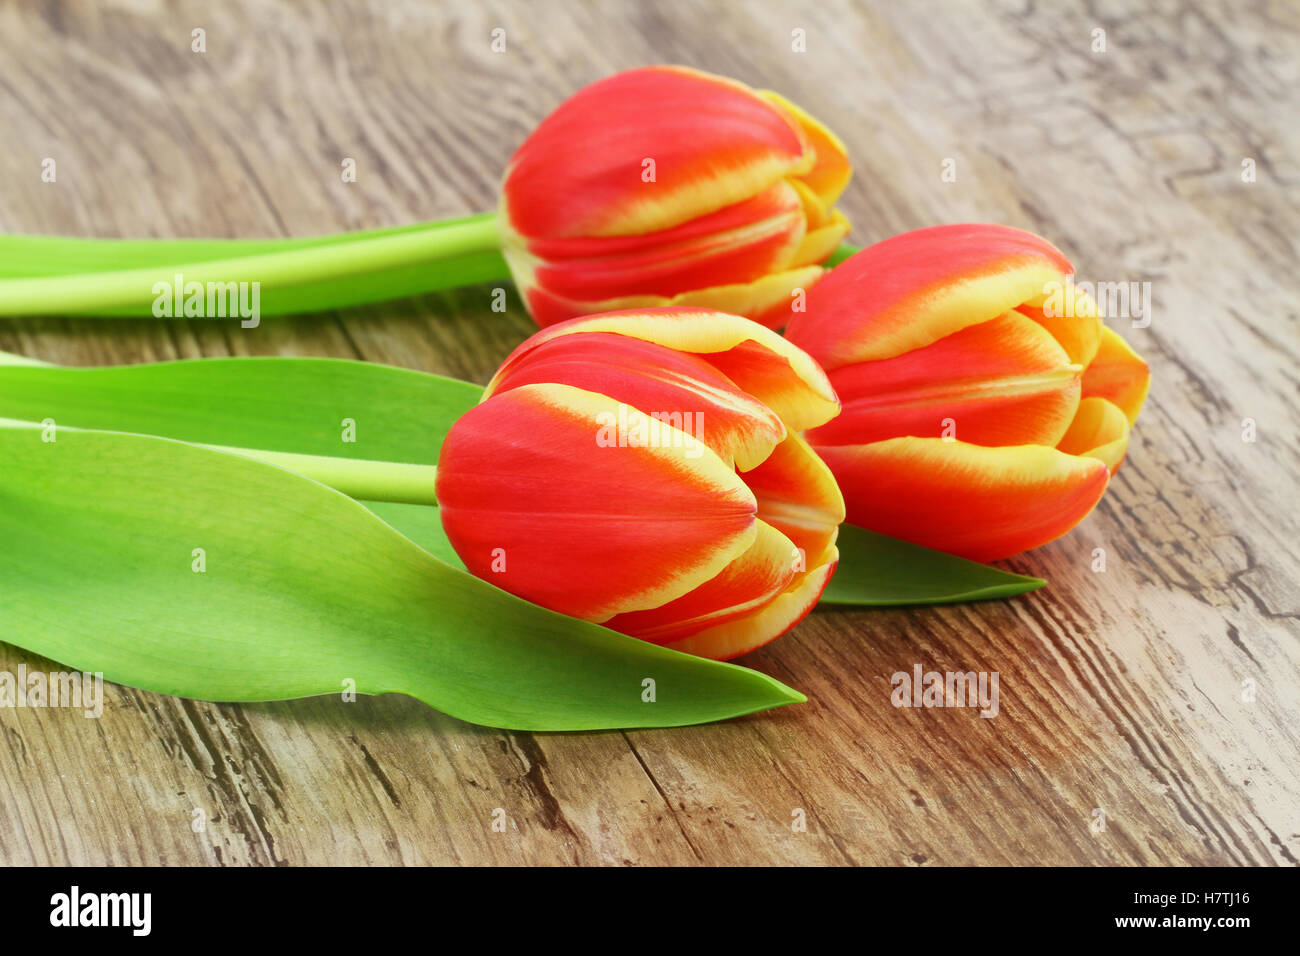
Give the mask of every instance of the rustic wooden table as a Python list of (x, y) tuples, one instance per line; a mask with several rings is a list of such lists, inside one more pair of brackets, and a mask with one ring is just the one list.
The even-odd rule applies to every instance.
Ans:
[[(577, 87), (625, 66), (683, 61), (783, 91), (840, 131), (857, 163), (845, 204), (860, 244), (940, 221), (994, 220), (1044, 233), (1069, 254), (1085, 279), (1151, 282), (1151, 325), (1123, 331), (1152, 365), (1154, 384), (1126, 463), (1098, 510), (1070, 536), (1008, 565), (1049, 578), (1049, 588), (1010, 602), (884, 611), (818, 611), (792, 634), (743, 661), (807, 692), (810, 703), (719, 725), (665, 731), (556, 735), (500, 732), (462, 724), (408, 698), (312, 699), (261, 705), (207, 704), (111, 686), (99, 721), (61, 710), (0, 711), (0, 863), (224, 864), (435, 863), (1295, 864), (1300, 852), (1297, 432), (1297, 223), (1300, 219), (1300, 8), (1288, 0), (1244, 4), (818, 3), (580, 3), (158, 4), (120, 1), (97, 4), (9, 3), (0, 6), (0, 230), (102, 236), (300, 236), (492, 209), (503, 162), (536, 121)], [(489, 289), (239, 326), (235, 323), (42, 320), (0, 322), (0, 348), (66, 364), (109, 364), (235, 353), (358, 357), (483, 381), (533, 326), (516, 302), (505, 317), (488, 310)], [(890, 705), (890, 674), (923, 667), (1000, 673), (1000, 715), (985, 721), (970, 710), (903, 710)], [(3, 644), (0, 670), (44, 662)], [(340, 181), (343, 158), (356, 159), (356, 183)], [(41, 182), (44, 158), (57, 159), (57, 182)], [(205, 30), (206, 52), (192, 51), (193, 29)], [(490, 49), (496, 27), (505, 30), (506, 52)], [(510, 822), (504, 833), (490, 827), (498, 807)]]

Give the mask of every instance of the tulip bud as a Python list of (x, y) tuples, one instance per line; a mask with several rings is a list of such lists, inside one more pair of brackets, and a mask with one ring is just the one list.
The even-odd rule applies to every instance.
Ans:
[(835, 474), (845, 494), (850, 523), (976, 560), (995, 560), (1041, 545), (1069, 531), (1095, 506), (1125, 454), (1129, 434), (1150, 386), (1148, 366), (1100, 319), (1095, 301), (1072, 283), (1073, 267), (1058, 250), (1036, 235), (1000, 226), (967, 224), (915, 230), (881, 242), (847, 259), (808, 294), (806, 312), (793, 318), (786, 335), (822, 364), (843, 403), (843, 415), (806, 436)]
[(791, 314), (792, 292), (812, 286), (825, 272), (820, 266), (849, 231), (847, 219), (833, 207), (852, 174), (843, 144), (824, 126), (779, 95), (693, 69), (659, 66), (621, 72), (578, 91), (541, 122), (511, 159), (504, 179), (498, 219), (503, 252), (530, 313), (540, 326), (594, 312), (669, 306), (698, 306), (752, 317), (772, 327), (783, 326)]
[(659, 644), (718, 660), (752, 651), (794, 626), (815, 605), (839, 558), (835, 543), (844, 505), (833, 476), (798, 433), (829, 421), (839, 410), (835, 395), (817, 363), (776, 334), (743, 318), (704, 310), (673, 309), (596, 315), (559, 324), (533, 335), (508, 358), (487, 388), (483, 401), (455, 423), (440, 451), (436, 490), (446, 536), (471, 572), (530, 601)]

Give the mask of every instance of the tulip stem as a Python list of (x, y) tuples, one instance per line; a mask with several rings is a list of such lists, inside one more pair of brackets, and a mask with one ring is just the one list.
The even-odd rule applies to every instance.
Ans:
[[(224, 318), (239, 315), (234, 305), (257, 303), (258, 316), (337, 308), (496, 280), (509, 280), (510, 272), (500, 252), (495, 214), (322, 237), (261, 240), (126, 240), (0, 235), (0, 316), (50, 315)], [(245, 288), (226, 287), (227, 283), (247, 283)]]
[(200, 445), (205, 448), (255, 460), (289, 470), (313, 479), (355, 499), (412, 504), (437, 505), (435, 489), (437, 466), (375, 460), (353, 459), (212, 445)]

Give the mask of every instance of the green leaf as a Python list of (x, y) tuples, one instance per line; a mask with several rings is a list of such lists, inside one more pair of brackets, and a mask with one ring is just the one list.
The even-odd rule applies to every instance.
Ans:
[[(110, 680), (163, 693), (213, 700), (264, 700), (341, 693), (351, 679), (359, 693), (405, 692), (466, 721), (512, 730), (580, 730), (687, 725), (733, 717), (805, 699), (772, 678), (744, 668), (681, 654), (531, 605), (434, 558), (352, 499), (298, 474), (247, 459), (157, 437), (59, 427), (52, 434), (30, 423), (0, 424), (0, 543), (0, 616), (7, 641), (77, 669), (102, 673)], [(642, 702), (643, 680), (655, 680), (655, 703)]]
[(408, 538), (439, 559), (457, 568), (465, 569), (465, 565), (456, 553), (447, 537), (441, 521), (439, 509), (435, 506), (419, 504), (372, 501), (362, 501), (366, 507)]
[[(52, 419), (59, 425), (157, 435), (197, 443), (347, 458), (370, 459), (436, 465), (441, 442), (455, 420), (478, 402), (483, 389), (468, 382), (395, 367), (347, 360), (311, 358), (216, 358), (97, 368), (9, 364), (17, 358), (0, 353), (0, 417), (36, 421)], [(345, 420), (352, 421), (354, 441), (345, 441)]]
[(862, 249), (862, 247), (846, 242), (840, 244), (827, 260), (823, 264), (828, 268), (832, 268), (838, 265)]
[(500, 251), (493, 213), (455, 219), (315, 237), (242, 240), (93, 239), (55, 236), (0, 235), (0, 316), (74, 314), (86, 316), (153, 316), (155, 282), (172, 283), (179, 272), (185, 282), (259, 282), (259, 315), (320, 311), (386, 300), (511, 277)]
[(821, 600), (828, 603), (875, 606), (952, 603), (1008, 597), (1038, 589), (1047, 583), (1043, 579), (1016, 574), (899, 540), (849, 524), (841, 525), (838, 543), (840, 563)]

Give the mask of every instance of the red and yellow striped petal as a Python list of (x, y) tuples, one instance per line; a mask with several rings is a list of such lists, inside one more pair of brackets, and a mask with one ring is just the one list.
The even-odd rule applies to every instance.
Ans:
[(766, 275), (752, 283), (711, 287), (685, 292), (670, 298), (659, 296), (629, 296), (593, 302), (566, 299), (526, 280), (516, 279), (530, 314), (542, 329), (575, 318), (598, 313), (686, 308), (746, 316), (772, 330), (784, 326), (789, 317), (794, 294), (798, 290), (807, 290), (827, 272), (818, 265)]
[(828, 564), (810, 570), (795, 580), (792, 585), (761, 609), (746, 616), (701, 631), (684, 639), (667, 645), (672, 649), (718, 660), (729, 660), (755, 650), (789, 631), (815, 607), (838, 564), (838, 552), (834, 552)]
[(811, 432), (808, 437), (816, 445), (863, 444), (900, 436), (941, 437), (947, 431), (951, 437), (978, 445), (1057, 444), (1070, 425), (1079, 403), (1081, 366), (1072, 364), (1065, 351), (1045, 328), (1015, 310), (988, 321), (962, 329), (930, 345), (893, 358), (852, 364), (833, 371), (829, 377), (844, 407), (841, 415)]
[(815, 447), (836, 476), (845, 494), (850, 522), (878, 532), (979, 561), (997, 560), (1041, 545), (1069, 531), (1090, 512), (1104, 492), (1109, 476), (1107, 466), (1097, 458), (1072, 456), (1047, 446), (1029, 445), (992, 448), (934, 438), (902, 437), (865, 445)]
[(1074, 270), (1066, 258), (1046, 240), (1021, 230), (986, 224), (959, 224), (915, 230), (872, 245), (843, 262), (808, 292), (805, 312), (794, 314), (785, 334), (830, 371), (855, 362), (881, 360), (929, 345), (959, 330), (989, 320), (1028, 302), (1041, 302), (1049, 283), (1060, 281)]
[(699, 309), (655, 309), (584, 316), (545, 328), (528, 339), (511, 354), (488, 387), (484, 397), (493, 394), (497, 381), (528, 352), (559, 336), (595, 332), (608, 332), (656, 343), (675, 350), (698, 354), (729, 378), (742, 391), (754, 397), (776, 413), (790, 430), (801, 431), (823, 424), (839, 412), (839, 402), (824, 372), (808, 355), (772, 331), (739, 316)]
[[(665, 230), (753, 197), (783, 178), (805, 174), (815, 168), (813, 148), (798, 122), (742, 83), (682, 67), (651, 67), (621, 72), (578, 91), (541, 122), (509, 162), (503, 186), (503, 218), (517, 232), (529, 238), (624, 236)], [(645, 160), (654, 161), (654, 182), (644, 181)]]
[(503, 250), (514, 274), (539, 285), (553, 295), (577, 301), (595, 301), (624, 296), (672, 296), (709, 286), (750, 283), (769, 273), (785, 269), (805, 249), (806, 219), (801, 196), (789, 182), (779, 181), (754, 197), (662, 232), (623, 237), (546, 239), (526, 242), (503, 230)]
[(803, 567), (814, 568), (826, 563), (834, 549), (839, 525), (845, 520), (845, 501), (832, 473), (803, 437), (791, 432), (762, 464), (744, 475), (745, 483), (755, 495), (760, 519), (782, 532), (803, 554)]
[(649, 341), (606, 332), (589, 332), (551, 338), (508, 362), (493, 382), (492, 394), (499, 395), (519, 386), (557, 382), (599, 393), (669, 423), (702, 441), (725, 461), (744, 471), (765, 460), (787, 432), (779, 417), (758, 400), (741, 390), (701, 356), (671, 349)]
[(1081, 401), (1074, 421), (1057, 446), (1059, 450), (1071, 455), (1094, 457), (1105, 463), (1112, 474), (1118, 469), (1127, 451), (1130, 427), (1123, 411), (1108, 400), (1098, 397), (1089, 397)]
[(758, 611), (783, 592), (796, 576), (792, 554), (795, 547), (787, 537), (760, 518), (755, 542), (716, 576), (682, 597), (654, 609), (619, 614), (605, 622), (607, 627), (660, 645), (680, 640), (701, 630), (730, 622)]
[(523, 385), (490, 398), (461, 417), (452, 428), (440, 453), (436, 488), (444, 531), (471, 573), (545, 607), (599, 623), (621, 613), (657, 607), (682, 596), (714, 577), (751, 546), (757, 534), (757, 500), (730, 466), (697, 443), (698, 456), (687, 455), (688, 437), (663, 425), (657, 443), (644, 446), (620, 442), (615, 425), (629, 410), (614, 399), (567, 385)]
[(1138, 356), (1119, 334), (1108, 328), (1103, 328), (1099, 350), (1083, 375), (1083, 397), (1102, 397), (1122, 409), (1131, 427), (1135, 423), (1150, 388), (1150, 372), (1147, 363)]

